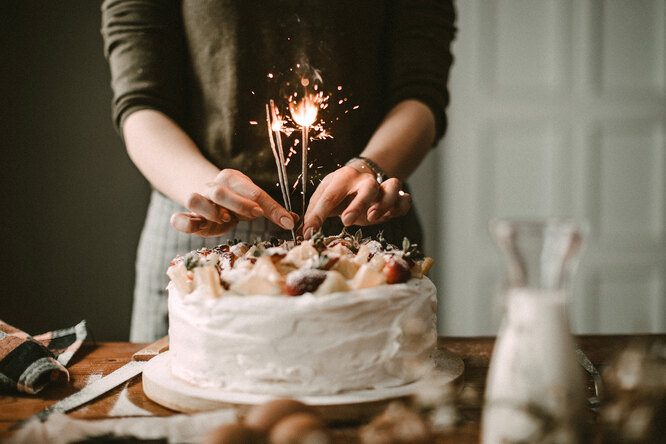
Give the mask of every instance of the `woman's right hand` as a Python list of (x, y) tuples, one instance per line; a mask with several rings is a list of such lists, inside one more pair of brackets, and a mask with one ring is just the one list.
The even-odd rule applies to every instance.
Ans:
[(176, 213), (171, 216), (171, 225), (180, 231), (206, 237), (218, 236), (231, 230), (241, 220), (250, 220), (263, 216), (286, 230), (293, 229), (298, 216), (289, 212), (241, 172), (233, 169), (223, 169), (218, 173), (213, 182), (208, 184), (203, 194), (195, 193), (191, 194), (185, 205), (192, 213)]

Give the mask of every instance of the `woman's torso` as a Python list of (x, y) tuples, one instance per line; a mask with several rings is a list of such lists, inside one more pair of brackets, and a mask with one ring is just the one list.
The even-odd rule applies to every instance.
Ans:
[[(389, 12), (383, 1), (348, 2), (312, 1), (264, 1), (260, 3), (223, 0), (182, 0), (183, 27), (189, 68), (186, 75), (187, 112), (183, 124), (204, 154), (220, 168), (234, 168), (244, 172), (278, 199), (277, 172), (268, 137), (265, 106), (273, 98), (282, 112), (287, 112), (286, 96), (291, 93), (293, 81), (300, 81), (296, 66), (308, 64), (321, 73), (324, 93), (330, 94), (327, 108), (320, 110), (318, 118), (333, 138), (312, 141), (308, 157), (313, 190), (319, 179), (361, 151), (386, 112), (385, 96), (386, 80), (382, 67), (385, 63)], [(291, 185), (297, 181), (301, 166), (300, 149), (298, 144), (287, 167)], [(293, 146), (300, 133), (296, 132), (289, 137), (282, 135), (285, 147)]]

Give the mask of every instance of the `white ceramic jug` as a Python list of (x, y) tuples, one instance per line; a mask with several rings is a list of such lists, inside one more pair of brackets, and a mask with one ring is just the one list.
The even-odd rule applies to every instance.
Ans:
[(508, 267), (508, 281), (504, 295), (505, 313), (491, 359), (487, 380), (482, 418), (482, 443), (580, 443), (585, 403), (582, 375), (576, 360), (574, 343), (570, 334), (567, 314), (568, 300), (567, 282), (580, 248), (582, 237), (580, 230), (574, 223), (553, 220), (535, 221), (496, 220), (490, 223), (491, 234), (505, 257)]

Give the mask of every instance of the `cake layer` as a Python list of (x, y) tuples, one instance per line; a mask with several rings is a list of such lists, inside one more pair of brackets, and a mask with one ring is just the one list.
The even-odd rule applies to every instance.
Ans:
[(186, 295), (182, 294), (172, 282), (169, 286), (169, 325), (171, 366), (174, 375), (198, 386), (222, 388), (231, 391), (295, 396), (338, 393), (344, 391), (398, 386), (418, 379), (426, 369), (422, 364), (436, 345), (436, 288), (426, 276), (403, 283), (329, 294), (321, 296), (308, 293), (298, 297), (254, 296), (227, 295), (214, 299), (201, 287)]

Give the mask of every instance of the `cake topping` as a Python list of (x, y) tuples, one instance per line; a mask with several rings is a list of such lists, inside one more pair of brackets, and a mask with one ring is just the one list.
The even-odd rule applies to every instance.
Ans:
[(402, 248), (387, 242), (381, 233), (375, 238), (363, 238), (360, 229), (353, 235), (344, 230), (340, 235), (326, 237), (320, 232), (314, 234), (310, 240), (294, 241), (279, 241), (273, 237), (270, 241), (258, 241), (251, 244), (235, 240), (211, 249), (205, 248), (174, 258), (167, 272), (174, 286), (184, 295), (200, 288), (212, 297), (222, 297), (226, 294), (247, 295), (274, 295), (299, 296), (306, 293), (321, 295), (352, 289), (370, 288), (386, 284), (397, 284), (424, 277), (432, 264), (432, 259), (424, 257), (417, 245), (404, 238)]
[(405, 282), (411, 277), (410, 268), (411, 268), (406, 260), (401, 257), (394, 256), (389, 259), (384, 267), (384, 273), (386, 277), (386, 283), (391, 284)]
[(289, 273), (286, 278), (285, 290), (287, 295), (292, 296), (298, 296), (308, 292), (314, 292), (326, 278), (327, 274), (326, 271), (317, 269), (299, 269)]

